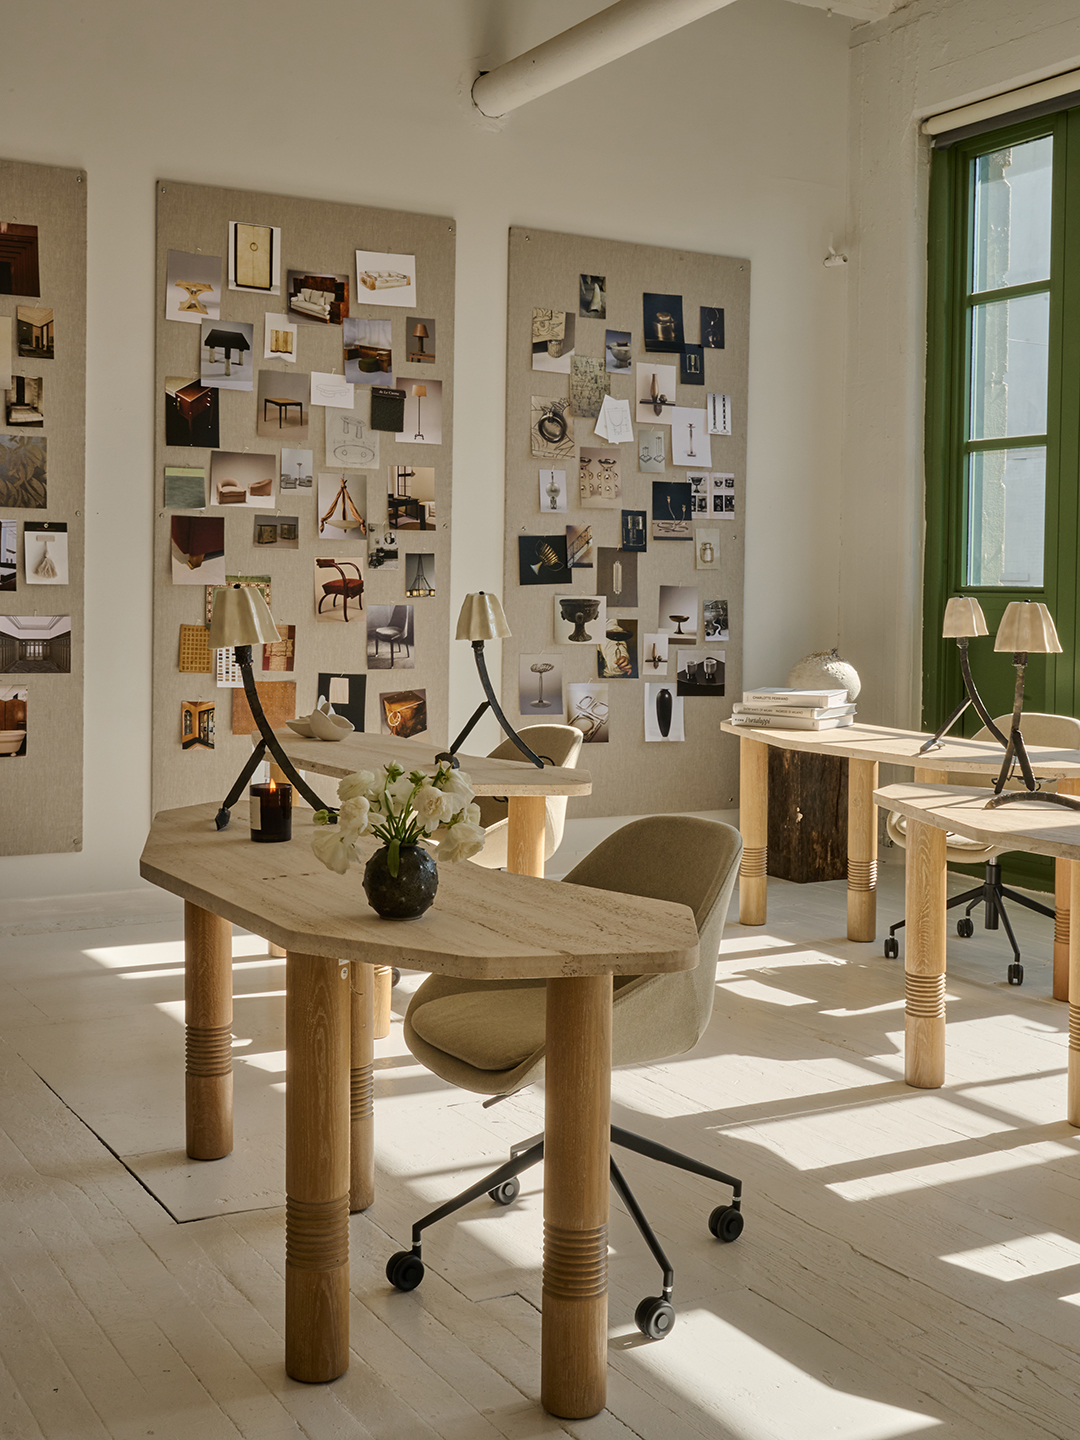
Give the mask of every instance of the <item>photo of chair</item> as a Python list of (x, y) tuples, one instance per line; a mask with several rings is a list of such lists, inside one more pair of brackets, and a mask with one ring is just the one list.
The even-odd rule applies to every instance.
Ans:
[(381, 642), (389, 643), (391, 664), (392, 666), (396, 650), (403, 650), (411, 656), (409, 638), (411, 615), (409, 606), (398, 605), (393, 607), (389, 621), (386, 625), (376, 627), (373, 631), (375, 642), (375, 656), (378, 657)]
[(222, 505), (229, 504), (245, 504), (247, 499), (247, 489), (231, 479), (226, 479), (217, 481), (217, 503)]
[[(318, 570), (330, 569), (337, 570), (339, 579), (320, 580), (322, 593), (318, 603), (317, 614), (321, 616), (326, 599), (331, 597), (332, 603), (331, 609), (336, 610), (338, 599), (342, 600), (342, 619), (348, 622), (348, 602), (350, 598), (357, 600), (359, 610), (363, 609), (362, 597), (364, 584), (358, 564), (329, 558), (316, 558), (315, 563)], [(355, 577), (346, 574), (346, 569), (355, 570)]]

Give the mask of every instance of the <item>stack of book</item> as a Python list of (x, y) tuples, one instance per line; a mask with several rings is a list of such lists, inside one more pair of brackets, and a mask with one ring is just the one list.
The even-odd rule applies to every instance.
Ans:
[(765, 728), (822, 730), (852, 725), (856, 706), (850, 703), (845, 689), (800, 690), (781, 687), (767, 687), (743, 692), (743, 701), (732, 706), (731, 724), (748, 728)]

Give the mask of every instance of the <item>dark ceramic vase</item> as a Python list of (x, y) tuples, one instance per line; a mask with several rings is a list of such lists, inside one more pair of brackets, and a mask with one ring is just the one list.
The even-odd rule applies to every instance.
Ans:
[(658, 727), (662, 736), (666, 738), (670, 732), (673, 709), (673, 700), (670, 690), (665, 687), (656, 692), (655, 707)]
[(387, 846), (383, 846), (368, 860), (364, 873), (363, 885), (369, 904), (382, 918), (400, 920), (419, 918), (433, 904), (438, 884), (437, 864), (433, 856), (424, 846), (417, 844), (400, 846), (398, 876), (390, 875)]

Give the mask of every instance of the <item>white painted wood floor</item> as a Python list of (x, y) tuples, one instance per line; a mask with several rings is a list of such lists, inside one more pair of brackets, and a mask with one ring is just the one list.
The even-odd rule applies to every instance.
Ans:
[[(506, 1211), (484, 1202), (428, 1233), (425, 1284), (409, 1296), (390, 1291), (382, 1272), (387, 1254), (405, 1243), (412, 1217), (501, 1159), (509, 1142), (539, 1129), (541, 1098), (536, 1092), (487, 1110), (417, 1067), (401, 1045), (399, 1020), (378, 1050), (379, 1199), (352, 1223), (352, 1368), (332, 1386), (304, 1387), (283, 1374), (282, 967), (254, 937), (236, 937), (236, 1154), (202, 1166), (183, 1157), (180, 911), (164, 896), (154, 919), (143, 901), (123, 924), (8, 935), (0, 959), (0, 1432), (4, 1440), (225, 1440), (346, 1440), (486, 1440), (564, 1435), (645, 1440), (1021, 1440), (1079, 1435), (1080, 1135), (1064, 1121), (1067, 1011), (1049, 998), (1050, 922), (1015, 911), (1028, 974), (1021, 990), (1007, 988), (1002, 934), (950, 941), (948, 1085), (918, 1092), (902, 1084), (902, 964), (844, 939), (843, 883), (801, 887), (770, 881), (771, 921), (761, 930), (727, 926), (712, 1027), (691, 1057), (615, 1076), (616, 1115), (625, 1123), (744, 1177), (746, 1230), (733, 1246), (711, 1240), (704, 1219), (721, 1196), (707, 1183), (627, 1155), (623, 1166), (675, 1261), (677, 1325), (665, 1342), (645, 1343), (632, 1326), (636, 1301), (659, 1290), (657, 1273), (626, 1215), (612, 1202), (610, 1409), (590, 1422), (557, 1422), (538, 1409), (540, 1173), (526, 1175), (519, 1203)], [(883, 871), (881, 926), (899, 912), (902, 870)], [(421, 977), (406, 976), (394, 999), (398, 1012)]]

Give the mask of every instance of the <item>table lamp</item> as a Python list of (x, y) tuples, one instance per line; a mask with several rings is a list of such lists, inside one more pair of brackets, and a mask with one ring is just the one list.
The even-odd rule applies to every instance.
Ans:
[(484, 646), (486, 640), (511, 637), (511, 632), (498, 597), (481, 591), (466, 596), (458, 620), (455, 638), (471, 640), (477, 669), (486, 698), (476, 710), (452, 744), (449, 751), (440, 753), (435, 759), (458, 767), (457, 752), (487, 709), (491, 708), (506, 735), (537, 768), (543, 768), (543, 760), (532, 751), (509, 723), (496, 698), (486, 666)]
[(216, 828), (220, 831), (229, 825), (232, 809), (268, 750), (277, 764), (301, 796), (316, 810), (325, 809), (324, 803), (301, 777), (282, 749), (265, 716), (252, 673), (252, 645), (277, 643), (280, 639), (276, 625), (261, 593), (256, 587), (234, 585), (222, 588), (216, 594), (210, 627), (209, 644), (211, 649), (233, 648), (236, 662), (242, 673), (244, 690), (261, 738), (215, 817)]
[(418, 342), (417, 355), (426, 357), (424, 346), (425, 339), (429, 337), (429, 332), (427, 326), (422, 322), (418, 322), (414, 327), (412, 332), (414, 339)]
[(925, 742), (917, 754), (921, 755), (939, 746), (943, 737), (957, 721), (969, 704), (973, 705), (985, 725), (1002, 745), (1007, 747), (1008, 742), (989, 714), (978, 692), (971, 674), (968, 656), (968, 639), (988, 635), (988, 630), (982, 608), (976, 598), (959, 596), (949, 598), (945, 610), (942, 632), (943, 638), (954, 638), (957, 644), (966, 695), (930, 740)]

